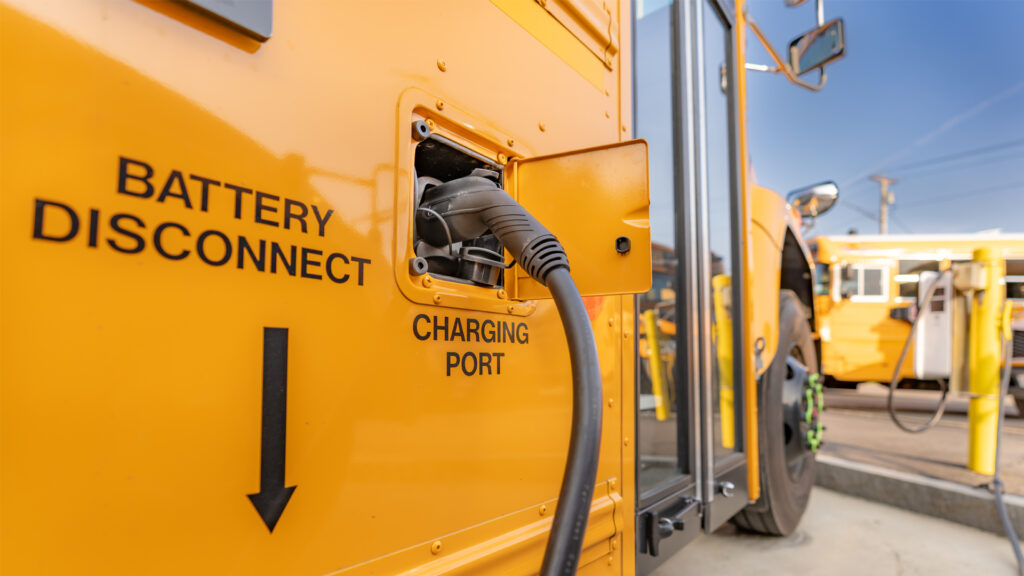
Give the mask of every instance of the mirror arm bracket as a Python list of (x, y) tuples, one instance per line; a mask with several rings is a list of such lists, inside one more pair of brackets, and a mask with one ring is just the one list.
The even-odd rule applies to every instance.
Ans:
[(824, 68), (819, 69), (820, 73), (818, 84), (812, 84), (798, 78), (793, 72), (788, 63), (784, 62), (775, 50), (749, 13), (744, 7), (745, 20), (758, 39), (767, 51), (776, 65), (776, 71), (783, 73), (790, 82), (807, 89), (816, 92), (821, 90), (825, 85), (827, 78)]
[(768, 65), (751, 63), (747, 62), (749, 63), (745, 63), (745, 69), (752, 71), (772, 73), (778, 73), (782, 71), (777, 68)]

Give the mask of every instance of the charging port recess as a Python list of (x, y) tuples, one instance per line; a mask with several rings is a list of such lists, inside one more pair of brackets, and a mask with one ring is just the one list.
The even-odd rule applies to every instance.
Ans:
[(467, 113), (448, 100), (442, 113), (436, 109), (436, 103), (442, 99), (415, 88), (403, 92), (399, 107), (398, 129), (398, 165), (403, 168), (396, 173), (395, 211), (408, 217), (396, 219), (394, 270), (396, 281), (403, 294), (413, 302), (438, 306), (522, 316), (530, 315), (536, 308), (536, 302), (515, 300), (509, 297), (507, 282), (513, 275), (514, 263), (492, 233), (483, 231), (473, 237), (459, 236), (464, 240), (448, 241), (451, 236), (439, 214), (430, 209), (431, 190), (447, 182), (468, 176), (487, 178), (503, 188), (505, 164), (514, 151), (500, 143), (513, 140), (513, 135), (497, 131), (488, 123)]
[(434, 193), (443, 190), (441, 186), (467, 176), (483, 178), (500, 185), (504, 167), (446, 138), (414, 124), (413, 129), (416, 134), (430, 134), (416, 146), (414, 161), (415, 169), (415, 185), (413, 239), (413, 247), (416, 258), (425, 260), (426, 266), (418, 266), (437, 279), (497, 289), (504, 289), (504, 271), (512, 264), (506, 264), (505, 249), (489, 229), (465, 240), (453, 240), (452, 232), (439, 213), (430, 207), (434, 202)]

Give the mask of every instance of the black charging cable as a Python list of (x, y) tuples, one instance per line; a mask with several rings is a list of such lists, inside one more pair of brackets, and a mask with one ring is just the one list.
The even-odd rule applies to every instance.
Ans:
[(1021, 549), (1020, 543), (1013, 525), (1011, 521), (1003, 499), (1004, 485), (1000, 477), (1000, 457), (1005, 410), (1004, 400), (1007, 394), (1012, 370), (1012, 346), (1005, 340), (1003, 344), (1004, 352), (1004, 367), (1001, 379), (1000, 394), (1000, 407), (998, 417), (994, 469), (992, 484), (992, 489), (1001, 521), (1006, 535), (1009, 539), (1017, 562), (1019, 576), (1024, 576), (1024, 554)]
[(533, 278), (550, 289), (566, 335), (571, 363), (573, 388), (572, 419), (569, 450), (555, 514), (541, 569), (541, 576), (570, 576), (577, 571), (595, 485), (600, 445), (602, 417), (602, 383), (596, 345), (590, 320), (569, 270), (568, 259), (560, 242), (516, 201), (497, 185), (497, 173), (478, 168), (471, 175), (446, 182), (425, 191), (416, 215), (416, 231), (427, 243), (438, 247), (478, 237), (490, 230), (525, 271)]

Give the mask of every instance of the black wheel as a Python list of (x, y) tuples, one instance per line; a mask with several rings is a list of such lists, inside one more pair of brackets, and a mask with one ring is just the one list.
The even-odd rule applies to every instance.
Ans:
[(821, 432), (817, 420), (821, 387), (817, 383), (818, 363), (805, 308), (793, 291), (783, 290), (780, 294), (780, 315), (778, 350), (764, 377), (758, 400), (759, 417), (762, 423), (760, 433), (760, 466), (761, 494), (758, 500), (737, 514), (732, 521), (741, 528), (765, 534), (784, 536), (795, 530), (807, 506), (815, 475), (815, 453), (817, 445), (813, 438)]

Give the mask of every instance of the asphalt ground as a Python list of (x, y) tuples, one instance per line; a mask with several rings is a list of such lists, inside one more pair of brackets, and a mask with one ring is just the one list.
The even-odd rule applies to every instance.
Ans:
[(1016, 574), (1015, 560), (1009, 544), (1003, 537), (958, 524), (875, 503), (816, 487), (802, 522), (795, 533), (783, 539), (740, 532), (729, 523), (712, 535), (703, 536), (669, 559), (654, 572), (655, 576), (715, 575), (874, 575), (959, 575), (994, 576)]
[[(931, 429), (921, 434), (909, 434), (899, 429), (891, 421), (886, 409), (887, 387), (876, 384), (864, 383), (854, 390), (826, 389), (825, 403), (826, 409), (822, 417), (826, 430), (822, 453), (833, 457), (972, 486), (987, 486), (992, 477), (975, 473), (966, 468), (968, 447), (967, 400), (964, 396), (951, 397), (942, 420)], [(1002, 476), (1008, 494), (1024, 495), (1024, 419), (1019, 417), (1013, 401), (1007, 397), (1002, 452)], [(925, 422), (939, 401), (939, 393), (935, 391), (897, 390), (896, 406), (902, 419), (914, 424)]]

